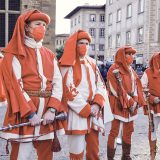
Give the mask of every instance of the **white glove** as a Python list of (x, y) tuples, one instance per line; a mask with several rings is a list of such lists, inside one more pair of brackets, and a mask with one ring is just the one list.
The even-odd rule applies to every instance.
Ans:
[(45, 125), (49, 124), (53, 122), (55, 118), (55, 111), (54, 113), (49, 110), (46, 110), (48, 111), (44, 114), (43, 119), (43, 125)]
[(130, 107), (130, 111), (132, 115), (133, 114), (137, 106), (137, 102), (134, 102), (133, 106)]
[(100, 108), (97, 104), (93, 104), (92, 106), (91, 104), (91, 114), (90, 115), (94, 117), (98, 114)]
[(155, 97), (154, 100), (154, 104), (158, 104), (160, 101), (159, 97)]
[(29, 122), (31, 122), (31, 126), (33, 126), (40, 125), (41, 121), (41, 120), (38, 116), (37, 114), (34, 114), (32, 118), (29, 119)]

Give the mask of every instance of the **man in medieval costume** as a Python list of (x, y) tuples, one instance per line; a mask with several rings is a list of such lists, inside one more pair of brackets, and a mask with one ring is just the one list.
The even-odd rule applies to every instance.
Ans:
[[(149, 65), (149, 66), (145, 71), (141, 79), (142, 85), (144, 89), (148, 89), (148, 95), (146, 95), (147, 97), (149, 110), (148, 108), (145, 108), (144, 113), (146, 115), (150, 116), (151, 124), (149, 127), (148, 137), (150, 146), (150, 159), (153, 160), (155, 159), (157, 148), (156, 143), (157, 145), (157, 136), (158, 126), (160, 126), (160, 84), (159, 86), (160, 80), (160, 52), (156, 52), (158, 53), (154, 53), (150, 60)], [(150, 115), (148, 115), (149, 113), (147, 112), (150, 112)]]
[[(6, 131), (1, 134), (1, 137), (6, 139), (11, 142), (12, 148), (10, 158), (12, 160), (26, 160), (31, 159), (30, 157), (33, 147), (37, 150), (38, 160), (52, 160), (53, 155), (52, 150), (52, 142), (54, 138), (54, 131), (57, 130), (57, 132), (64, 134), (64, 130), (61, 121), (52, 122), (55, 120), (55, 114), (62, 111), (61, 101), (62, 95), (62, 79), (59, 68), (58, 69), (57, 61), (53, 52), (43, 46), (42, 43), (46, 31), (46, 27), (50, 22), (50, 17), (46, 14), (37, 10), (31, 10), (19, 16), (15, 26), (14, 32), (12, 37), (9, 43), (3, 50), (5, 55), (2, 64), (2, 77), (4, 81), (4, 86), (6, 91), (6, 95), (8, 104), (6, 115), (5, 114), (4, 126), (17, 124), (25, 122), (31, 122), (31, 126), (26, 126)], [(43, 117), (43, 123), (40, 122)]]
[(98, 139), (99, 135), (99, 131), (105, 132), (105, 130), (102, 119), (102, 113), (106, 100), (108, 100), (105, 84), (104, 84), (98, 68), (96, 65), (96, 61), (92, 58), (88, 56), (89, 45), (91, 42), (91, 37), (87, 32), (82, 30), (78, 30), (78, 31), (71, 35), (66, 42), (64, 49), (64, 52), (60, 60), (60, 65), (61, 71), (63, 78), (63, 86), (64, 90), (63, 101), (65, 106), (68, 111), (68, 120), (66, 132), (68, 138), (70, 157), (71, 160), (83, 160), (84, 153), (85, 147), (85, 140), (86, 142), (86, 160), (99, 160), (99, 141)]
[(131, 66), (132, 62), (133, 64), (134, 57), (133, 57), (136, 52), (137, 51), (133, 48), (129, 46), (124, 46), (126, 47), (119, 48), (115, 56), (115, 62), (110, 68), (107, 75), (107, 80), (109, 92), (109, 97), (110, 103), (114, 116), (114, 120), (112, 121), (110, 133), (108, 137), (107, 150), (107, 154), (108, 160), (113, 160), (114, 158), (115, 153), (116, 149), (116, 139), (118, 135), (122, 134), (122, 160), (131, 160), (130, 154), (131, 148), (131, 137), (134, 130), (134, 121), (137, 117), (137, 109), (140, 104), (140, 106), (146, 103), (143, 97), (142, 86), (140, 80), (137, 75), (136, 73)]

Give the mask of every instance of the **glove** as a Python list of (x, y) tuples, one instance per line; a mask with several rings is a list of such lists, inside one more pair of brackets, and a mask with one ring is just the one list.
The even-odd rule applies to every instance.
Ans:
[(155, 97), (154, 100), (155, 101), (152, 103), (157, 104), (160, 102), (160, 98), (159, 97)]
[(137, 106), (137, 102), (134, 102), (133, 107), (132, 105), (129, 109), (131, 114), (133, 114)]
[(93, 117), (97, 115), (99, 111), (100, 107), (96, 104), (92, 104), (94, 105), (91, 105), (91, 116), (93, 116)]

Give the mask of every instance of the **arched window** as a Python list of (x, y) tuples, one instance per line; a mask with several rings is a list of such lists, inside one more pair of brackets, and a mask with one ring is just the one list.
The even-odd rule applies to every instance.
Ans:
[(20, 0), (0, 0), (0, 27), (1, 25), (0, 30), (0, 47), (5, 47), (5, 46), (11, 38), (13, 33), (14, 27), (17, 19), (20, 14)]

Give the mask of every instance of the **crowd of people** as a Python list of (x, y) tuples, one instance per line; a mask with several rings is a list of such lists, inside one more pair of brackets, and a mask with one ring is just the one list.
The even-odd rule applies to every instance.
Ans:
[[(53, 151), (61, 151), (55, 148), (58, 146), (57, 135), (65, 135), (68, 137), (69, 155), (70, 160), (83, 160), (84, 156), (84, 151), (86, 150), (85, 156), (87, 160), (99, 160), (99, 134), (105, 132), (105, 123), (110, 123), (110, 132), (108, 136), (107, 149), (107, 156), (108, 160), (113, 160), (115, 155), (116, 147), (116, 140), (121, 134), (122, 140), (122, 160), (131, 160), (131, 140), (134, 129), (134, 122), (137, 117), (137, 111), (139, 107), (143, 107), (145, 113), (149, 118), (149, 127), (148, 136), (150, 147), (150, 159), (154, 160), (156, 155), (157, 147), (157, 130), (160, 123), (160, 87), (157, 85), (160, 80), (160, 52), (154, 53), (150, 60), (149, 67), (145, 70), (141, 80), (132, 66), (136, 50), (131, 46), (126, 46), (119, 48), (115, 54), (114, 64), (108, 65), (103, 65), (98, 68), (94, 59), (88, 56), (89, 46), (92, 40), (90, 34), (83, 30), (79, 30), (74, 33), (68, 38), (64, 47), (64, 53), (58, 62), (54, 53), (42, 44), (46, 29), (50, 22), (50, 17), (44, 13), (34, 9), (20, 15), (16, 23), (13, 35), (7, 46), (1, 51), (4, 55), (3, 59), (0, 63), (0, 76), (2, 83), (0, 83), (1, 90), (6, 92), (0, 92), (3, 96), (3, 100), (7, 99), (7, 110), (4, 121), (4, 126), (20, 124), (26, 122), (30, 122), (29, 126), (24, 125), (17, 128), (11, 128), (2, 132), (0, 137), (11, 142), (11, 149), (10, 160), (29, 160), (33, 147), (37, 150), (38, 160), (53, 160)], [(67, 113), (67, 119), (64, 120), (56, 118), (62, 113)]]

